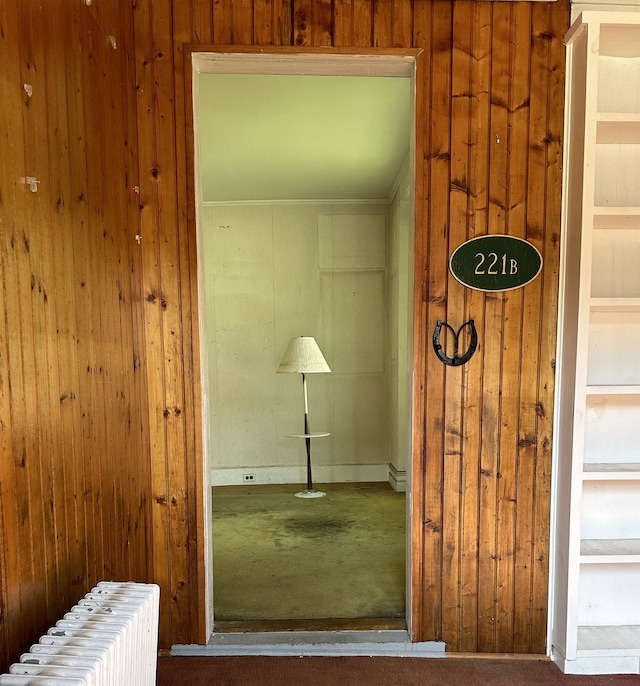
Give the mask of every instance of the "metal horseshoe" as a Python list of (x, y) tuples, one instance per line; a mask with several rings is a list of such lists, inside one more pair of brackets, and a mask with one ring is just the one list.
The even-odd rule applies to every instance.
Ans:
[[(473, 355), (477, 347), (478, 341), (478, 335), (474, 323), (474, 319), (470, 320), (461, 325), (457, 332), (448, 324), (438, 319), (433, 335), (433, 344), (434, 350), (439, 359), (445, 364), (451, 366), (460, 366), (468, 362)], [(449, 357), (444, 352), (440, 340), (441, 329), (444, 325), (451, 333), (454, 339), (454, 352), (453, 357)], [(458, 349), (460, 334), (465, 327), (469, 327), (470, 337), (470, 342), (469, 347), (465, 353), (461, 355), (458, 354)]]

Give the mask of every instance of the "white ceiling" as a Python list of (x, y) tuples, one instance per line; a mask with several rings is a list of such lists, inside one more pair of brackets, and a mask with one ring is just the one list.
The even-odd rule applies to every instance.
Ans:
[(291, 200), (388, 200), (397, 177), (409, 154), (410, 128), (411, 79), (405, 77), (333, 76), (230, 74), (203, 74), (199, 76), (198, 140), (200, 148), (202, 197), (204, 202), (220, 201)]

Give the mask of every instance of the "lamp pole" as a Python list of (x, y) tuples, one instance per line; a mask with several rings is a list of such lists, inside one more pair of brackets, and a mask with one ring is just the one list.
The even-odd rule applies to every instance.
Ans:
[(307, 491), (313, 491), (312, 478), (311, 455), (311, 440), (308, 417), (308, 407), (307, 384), (306, 376), (305, 372), (302, 372), (302, 377), (304, 400), (304, 429), (306, 449), (307, 459)]

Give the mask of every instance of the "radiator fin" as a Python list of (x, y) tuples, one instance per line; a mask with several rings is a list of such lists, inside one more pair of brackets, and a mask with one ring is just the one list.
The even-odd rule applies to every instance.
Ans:
[(156, 676), (159, 606), (159, 589), (158, 585), (129, 582), (100, 582), (52, 627), (10, 669), (8, 674), (0, 675), (0, 686), (155, 686)]

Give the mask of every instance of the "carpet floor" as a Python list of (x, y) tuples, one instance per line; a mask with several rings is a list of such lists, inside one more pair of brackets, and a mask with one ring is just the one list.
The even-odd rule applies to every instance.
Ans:
[(395, 492), (387, 483), (317, 485), (328, 494), (324, 498), (305, 499), (293, 497), (300, 485), (217, 487), (212, 490), (214, 610), (216, 622), (270, 620), (296, 620), (382, 618), (399, 618), (405, 616), (405, 494)]
[(640, 675), (600, 675), (596, 676), (566, 675), (547, 659), (507, 659), (452, 657), (432, 659), (427, 658), (343, 657), (162, 657), (158, 663), (157, 686), (481, 686), (640, 686)]

